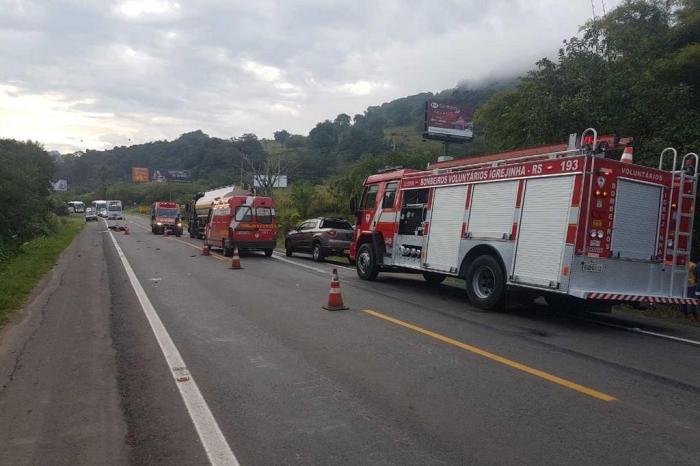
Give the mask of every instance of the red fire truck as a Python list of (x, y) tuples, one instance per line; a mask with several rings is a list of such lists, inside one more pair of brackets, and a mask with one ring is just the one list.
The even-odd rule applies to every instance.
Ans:
[(240, 250), (263, 250), (267, 258), (271, 256), (276, 243), (276, 221), (273, 200), (269, 197), (237, 195), (216, 200), (212, 206), (209, 220), (205, 228), (205, 243), (211, 247), (221, 248), (225, 256), (232, 256), (234, 247)]
[[(366, 178), (362, 201), (353, 207), (356, 213), (356, 229), (350, 255), (356, 262), (359, 277), (372, 281), (380, 271), (421, 272), (428, 282), (438, 283), (448, 276), (464, 278), (469, 299), (474, 306), (487, 310), (502, 306), (508, 290), (546, 298), (548, 302), (606, 310), (615, 302), (634, 301), (673, 303), (697, 303), (685, 295), (695, 202), (698, 156), (692, 152), (682, 157), (671, 147), (662, 152), (658, 169), (626, 163), (607, 157), (631, 144), (631, 138), (599, 137), (594, 129), (587, 129), (580, 138), (573, 134), (566, 143), (434, 163), (423, 171), (400, 169), (382, 172)], [(662, 169), (670, 163), (670, 171)]]
[(179, 204), (175, 202), (157, 201), (152, 204), (151, 211), (151, 218), (150, 222), (151, 228), (153, 234), (163, 234), (166, 230), (172, 234), (174, 234), (179, 237), (183, 232), (182, 222)]

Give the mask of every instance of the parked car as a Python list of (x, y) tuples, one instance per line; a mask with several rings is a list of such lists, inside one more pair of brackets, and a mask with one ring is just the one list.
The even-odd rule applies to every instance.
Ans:
[(353, 229), (350, 223), (344, 219), (332, 218), (317, 218), (304, 221), (293, 230), (288, 232), (285, 239), (286, 256), (291, 256), (296, 251), (312, 253), (313, 260), (318, 262), (331, 255), (348, 257), (350, 245), (353, 235)]
[(85, 218), (86, 222), (91, 221), (98, 221), (98, 218), (97, 213), (95, 208), (91, 207), (87, 207), (86, 209), (85, 207)]

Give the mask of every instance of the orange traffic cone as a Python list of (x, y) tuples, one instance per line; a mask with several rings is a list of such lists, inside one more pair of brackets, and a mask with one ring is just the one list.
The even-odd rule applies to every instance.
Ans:
[(339, 280), (338, 276), (337, 269), (334, 268), (332, 274), (331, 286), (330, 287), (328, 299), (328, 303), (326, 306), (322, 306), (322, 308), (331, 311), (345, 310), (349, 308), (344, 306), (341, 293)]
[(205, 243), (203, 246), (201, 255), (206, 256), (210, 256), (210, 249), (209, 245)]
[(230, 269), (242, 269), (240, 261), (239, 253), (238, 252), (238, 248), (234, 248)]
[(124, 234), (126, 235), (130, 235), (129, 229), (128, 226), (125, 226), (124, 229)]
[(623, 163), (633, 164), (633, 148), (630, 146), (626, 146), (628, 147), (625, 147), (622, 155), (620, 161)]

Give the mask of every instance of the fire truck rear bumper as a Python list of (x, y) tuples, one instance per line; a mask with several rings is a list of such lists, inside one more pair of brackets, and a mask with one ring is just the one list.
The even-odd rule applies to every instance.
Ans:
[(237, 241), (233, 242), (234, 246), (240, 249), (249, 250), (257, 250), (274, 249), (277, 243), (273, 240), (254, 240), (252, 241)]
[(652, 296), (608, 293), (587, 293), (584, 299), (593, 300), (620, 301), (657, 303), (672, 304), (687, 304), (696, 305), (700, 304), (700, 300), (695, 298), (682, 298), (674, 297)]

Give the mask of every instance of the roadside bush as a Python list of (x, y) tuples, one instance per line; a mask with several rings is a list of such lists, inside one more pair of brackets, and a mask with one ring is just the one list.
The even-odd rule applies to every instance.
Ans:
[(4, 251), (13, 250), (12, 243), (22, 243), (51, 232), (52, 224), (51, 204), (49, 200), (50, 182), (53, 178), (56, 168), (53, 160), (38, 143), (30, 142), (20, 142), (9, 139), (0, 139), (0, 204), (2, 211), (0, 218), (0, 243), (5, 244)]

